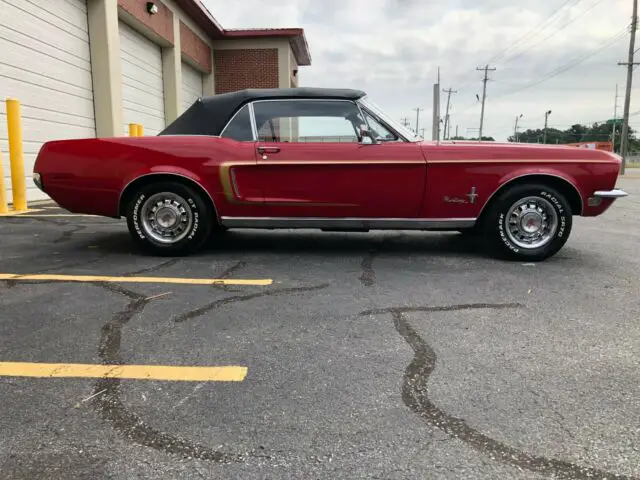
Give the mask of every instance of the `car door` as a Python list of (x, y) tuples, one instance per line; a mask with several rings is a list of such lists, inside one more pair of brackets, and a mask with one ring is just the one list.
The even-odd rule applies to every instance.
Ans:
[(399, 141), (363, 142), (356, 125), (365, 121), (356, 103), (347, 100), (287, 99), (254, 102), (253, 108), (258, 136), (256, 147), (258, 173), (262, 187), (266, 215), (273, 217), (331, 217), (406, 218), (416, 217), (421, 208), (425, 184), (426, 164), (421, 148), (417, 143)]

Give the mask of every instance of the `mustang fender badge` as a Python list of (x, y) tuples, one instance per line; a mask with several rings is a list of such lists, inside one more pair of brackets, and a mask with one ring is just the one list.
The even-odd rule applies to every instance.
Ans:
[(476, 192), (476, 188), (477, 187), (473, 186), (470, 193), (465, 195), (468, 199), (468, 200), (458, 197), (454, 197), (444, 196), (444, 202), (447, 203), (468, 204), (469, 203), (474, 204), (479, 195)]

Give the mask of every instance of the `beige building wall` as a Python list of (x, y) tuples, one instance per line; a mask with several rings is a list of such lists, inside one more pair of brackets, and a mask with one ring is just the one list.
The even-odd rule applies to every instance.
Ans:
[[(213, 65), (213, 43), (201, 28), (171, 0), (163, 0), (163, 4), (173, 12), (173, 45), (171, 45), (121, 8), (116, 0), (88, 0), (88, 12), (92, 67), (96, 124), (96, 133), (98, 137), (118, 136), (122, 135), (122, 70), (120, 62), (120, 49), (118, 21), (123, 21), (162, 47), (165, 114), (166, 123), (173, 121), (180, 113), (182, 83), (181, 72), (182, 55), (180, 41), (180, 25), (181, 21), (211, 48), (211, 61)], [(191, 64), (203, 73), (203, 87), (204, 95), (213, 95), (215, 91), (214, 72), (205, 72), (197, 65)]]
[[(298, 79), (293, 72), (298, 68), (288, 38), (229, 39), (212, 41), (204, 31), (172, 0), (162, 0), (162, 4), (173, 13), (173, 44), (156, 34), (118, 5), (118, 0), (88, 0), (88, 11), (95, 104), (96, 132), (99, 137), (122, 135), (122, 68), (120, 62), (120, 53), (118, 21), (123, 21), (162, 47), (165, 118), (167, 124), (176, 119), (181, 110), (182, 72), (181, 64), (183, 59), (203, 73), (203, 95), (208, 96), (216, 94), (215, 78), (214, 50), (235, 49), (278, 49), (278, 87), (283, 88), (298, 87)], [(180, 22), (191, 29), (199, 38), (211, 48), (211, 72), (206, 72), (198, 65), (183, 58), (181, 47)], [(290, 123), (282, 126), (282, 133), (285, 138), (298, 138), (298, 128)]]

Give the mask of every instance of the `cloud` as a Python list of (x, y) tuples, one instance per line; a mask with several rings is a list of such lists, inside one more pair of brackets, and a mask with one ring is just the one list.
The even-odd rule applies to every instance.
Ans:
[[(489, 61), (497, 70), (490, 74), (484, 132), (502, 140), (513, 133), (515, 117), (522, 114), (521, 126), (539, 128), (544, 124), (544, 111), (551, 109), (550, 124), (564, 127), (576, 123), (607, 119), (613, 115), (615, 85), (619, 83), (621, 95), (625, 85), (625, 69), (616, 63), (626, 60), (629, 34), (624, 29), (630, 22), (631, 9), (628, 0), (571, 0), (559, 11), (561, 0), (451, 0), (439, 3), (420, 0), (274, 0), (267, 4), (257, 0), (203, 0), (213, 14), (225, 28), (258, 27), (301, 27), (305, 29), (313, 60), (312, 66), (299, 69), (301, 85), (360, 88), (368, 92), (378, 104), (396, 118), (408, 117), (415, 123), (415, 107), (423, 108), (420, 122), (428, 137), (431, 128), (432, 90), (438, 66), (441, 70), (442, 87), (459, 90), (452, 98), (451, 125), (459, 125), (461, 135), (474, 134), (479, 125), (480, 107), (475, 97), (482, 92), (482, 72), (475, 70)], [(566, 71), (531, 88), (522, 88), (542, 79), (562, 67), (593, 52), (604, 44), (603, 48)], [(525, 34), (555, 13), (552, 21), (518, 44)]]

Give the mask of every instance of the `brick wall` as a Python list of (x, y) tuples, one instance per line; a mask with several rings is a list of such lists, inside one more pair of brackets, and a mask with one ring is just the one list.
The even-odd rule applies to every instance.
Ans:
[(118, 0), (118, 5), (124, 10), (147, 27), (156, 34), (166, 40), (173, 45), (173, 14), (160, 0), (154, 0), (158, 8), (158, 13), (152, 15), (147, 12), (146, 8), (147, 0)]
[(278, 51), (275, 47), (267, 49), (226, 49), (214, 50), (214, 65), (215, 87), (217, 94), (240, 90), (247, 88), (278, 88), (279, 84), (278, 67)]
[(187, 26), (181, 21), (180, 24), (180, 41), (182, 54), (187, 56), (199, 65), (209, 74), (212, 70), (211, 49), (207, 43), (206, 43)]

